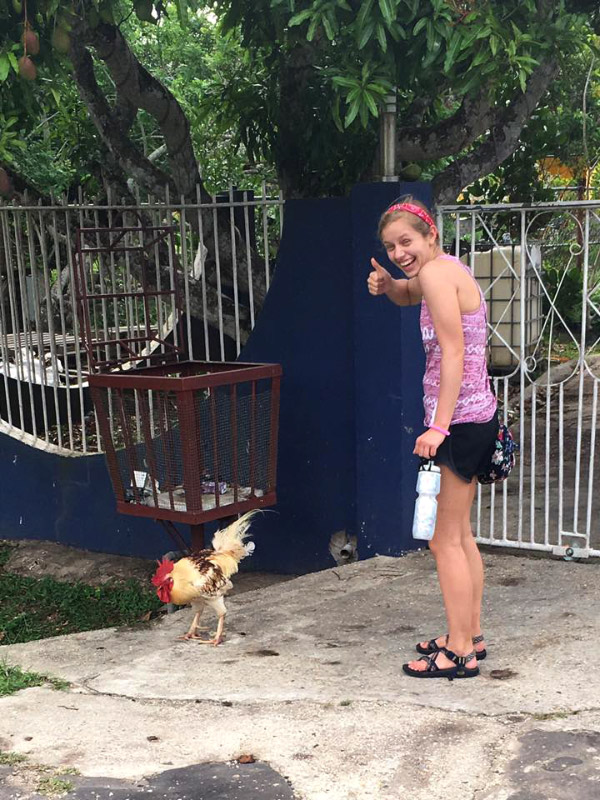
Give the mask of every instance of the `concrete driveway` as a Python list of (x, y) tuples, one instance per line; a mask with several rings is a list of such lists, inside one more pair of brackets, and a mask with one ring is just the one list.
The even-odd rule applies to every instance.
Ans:
[[(428, 551), (397, 558), (379, 557), (229, 597), (226, 643), (216, 648), (176, 639), (189, 625), (190, 610), (183, 610), (150, 624), (130, 629), (109, 629), (0, 648), (0, 660), (69, 680), (71, 689), (31, 688), (0, 700), (0, 749), (27, 756), (25, 764), (80, 773), (69, 778), (73, 797), (117, 800), (151, 794), (155, 798), (206, 800), (213, 798), (340, 800), (460, 798), (466, 800), (596, 800), (600, 795), (600, 674), (596, 662), (600, 652), (600, 565), (486, 552), (486, 634), (489, 656), (481, 665), (482, 676), (471, 680), (416, 680), (403, 675), (400, 664), (413, 657), (415, 641), (445, 632), (445, 627), (433, 561)], [(3, 766), (1, 799), (39, 796), (30, 766)]]

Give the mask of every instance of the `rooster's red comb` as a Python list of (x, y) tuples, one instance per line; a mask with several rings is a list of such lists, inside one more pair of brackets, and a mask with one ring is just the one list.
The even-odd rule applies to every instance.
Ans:
[(159, 587), (163, 584), (168, 574), (172, 572), (174, 566), (174, 562), (168, 559), (164, 558), (161, 562), (158, 562), (158, 567), (152, 579), (152, 584)]

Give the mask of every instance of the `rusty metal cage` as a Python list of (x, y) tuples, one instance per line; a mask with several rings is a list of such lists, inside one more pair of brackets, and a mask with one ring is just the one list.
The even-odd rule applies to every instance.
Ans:
[(192, 548), (203, 547), (203, 523), (274, 504), (281, 367), (276, 365), (181, 360), (183, 338), (174, 331), (181, 321), (179, 281), (172, 228), (82, 229), (78, 232), (78, 312), (81, 335), (89, 358), (89, 385), (119, 512), (159, 520), (182, 549), (189, 549), (174, 523), (191, 525)]
[(185, 362), (178, 364), (144, 368), (133, 373), (90, 375), (90, 385), (119, 511), (123, 513), (182, 522), (194, 525), (275, 503), (275, 489), (279, 395), (281, 368), (277, 365), (256, 365), (236, 363)]

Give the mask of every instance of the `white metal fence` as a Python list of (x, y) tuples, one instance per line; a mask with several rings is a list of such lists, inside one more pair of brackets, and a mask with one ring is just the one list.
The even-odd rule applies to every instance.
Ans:
[[(481, 543), (548, 551), (568, 556), (600, 555), (600, 495), (595, 474), (600, 370), (600, 202), (588, 201), (529, 206), (506, 205), (441, 208), (438, 217), (446, 250), (459, 254), (471, 264), (488, 300), (490, 364), (503, 418), (513, 426), (521, 448), (516, 472), (504, 486), (479, 489), (474, 519)], [(175, 226), (173, 259), (158, 247), (150, 250), (157, 290), (171, 282), (176, 268), (183, 274), (184, 341), (188, 356), (202, 360), (235, 359), (253, 326), (268, 288), (282, 228), (283, 199), (231, 192), (198, 203), (159, 203), (150, 198), (134, 206), (86, 204), (82, 196), (76, 204), (0, 206), (0, 428), (42, 447), (57, 447), (65, 454), (93, 452), (100, 448), (86, 382), (88, 366), (75, 311), (74, 273), (77, 229), (82, 229), (89, 245), (107, 243), (96, 229), (135, 226)], [(87, 278), (98, 287), (130, 284), (136, 266), (125, 258), (118, 272), (115, 252), (86, 260)], [(95, 322), (97, 338), (106, 338), (107, 320), (130, 336), (147, 324), (148, 311), (132, 303), (122, 319), (106, 309)], [(163, 339), (171, 334), (173, 315), (168, 307), (157, 307), (152, 320)]]
[(474, 520), (479, 541), (495, 545), (547, 551), (568, 557), (600, 556), (600, 483), (597, 476), (596, 429), (598, 418), (598, 386), (600, 379), (600, 201), (586, 201), (543, 205), (447, 206), (438, 210), (445, 247), (471, 264), (488, 300), (490, 364), (502, 416), (514, 429), (521, 448), (515, 475), (499, 487), (479, 487)]
[[(131, 206), (109, 199), (106, 205), (88, 204), (81, 195), (77, 203), (56, 202), (51, 205), (0, 205), (0, 428), (43, 448), (57, 446), (63, 454), (94, 452), (100, 448), (94, 414), (87, 390), (88, 361), (80, 342), (79, 320), (76, 311), (75, 268), (78, 229), (83, 230), (86, 280), (99, 291), (131, 288), (136, 278), (135, 253), (111, 250), (107, 229), (133, 227), (174, 226), (173, 253), (155, 244), (147, 254), (153, 276), (153, 289), (158, 292), (174, 283), (176, 271), (181, 277), (184, 317), (182, 344), (189, 359), (221, 361), (235, 359), (253, 327), (269, 285), (283, 225), (283, 201), (281, 196), (268, 197), (264, 185), (262, 195), (232, 190), (212, 198), (191, 203), (146, 199)], [(174, 311), (160, 301), (152, 308), (131, 297), (123, 318), (106, 301), (92, 320), (93, 333), (100, 339), (133, 337), (154, 325), (163, 341), (178, 335), (173, 329)]]

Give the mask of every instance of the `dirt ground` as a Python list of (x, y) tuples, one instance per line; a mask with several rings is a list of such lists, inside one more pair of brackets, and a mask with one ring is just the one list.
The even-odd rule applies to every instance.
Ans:
[[(6, 571), (23, 576), (37, 578), (48, 576), (62, 582), (74, 582), (79, 581), (92, 585), (100, 585), (112, 580), (123, 581), (133, 578), (142, 582), (149, 582), (156, 566), (156, 561), (152, 560), (93, 552), (45, 541), (29, 540), (9, 541), (14, 548), (5, 567)], [(262, 588), (291, 579), (296, 576), (257, 572), (240, 572), (235, 577), (234, 588), (230, 594), (238, 594)]]

